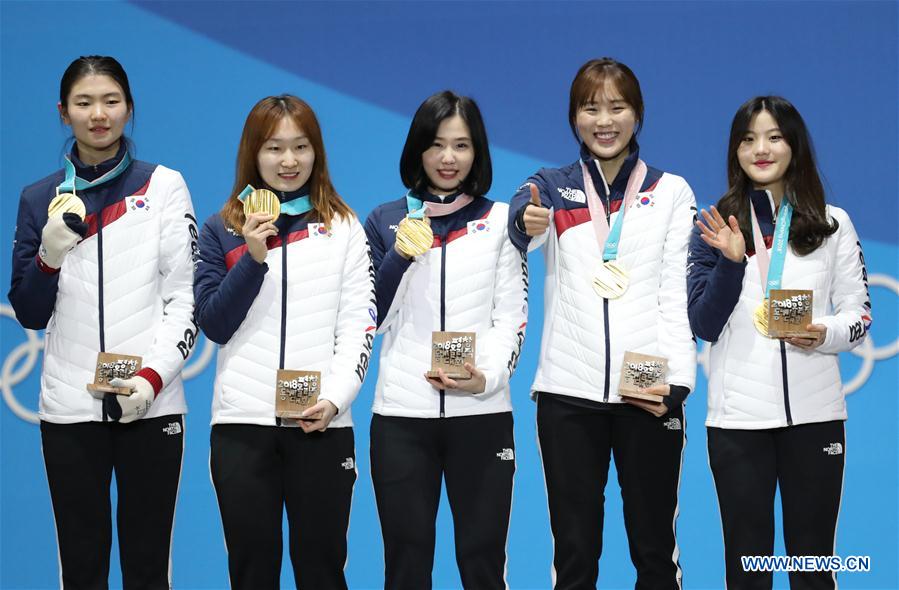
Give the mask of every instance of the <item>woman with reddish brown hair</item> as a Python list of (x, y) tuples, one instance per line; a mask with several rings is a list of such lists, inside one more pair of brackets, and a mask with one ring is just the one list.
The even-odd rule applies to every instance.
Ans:
[[(353, 486), (356, 478), (354, 441), (350, 407), (364, 379), (376, 325), (371, 261), (364, 231), (354, 214), (331, 185), (319, 122), (309, 105), (292, 95), (266, 97), (253, 107), (245, 124), (238, 151), (236, 182), (222, 210), (207, 220), (199, 237), (200, 258), (195, 273), (196, 320), (208, 337), (219, 344), (212, 414), (210, 469), (221, 512), (228, 554), (231, 588), (278, 588), (282, 550), (282, 513), (286, 504), (289, 526), (290, 554), (297, 588), (346, 588), (343, 570), (346, 560), (346, 537)], [(260, 188), (273, 192), (279, 205), (259, 211)], [(302, 400), (289, 418), (282, 405), (284, 400)], [(297, 386), (297, 379), (307, 379), (305, 388)]]

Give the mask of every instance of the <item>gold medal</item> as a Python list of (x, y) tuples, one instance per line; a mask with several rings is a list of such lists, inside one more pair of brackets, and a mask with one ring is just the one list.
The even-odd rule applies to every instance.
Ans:
[(397, 230), (396, 239), (397, 248), (404, 254), (409, 257), (419, 256), (425, 253), (432, 247), (434, 238), (429, 220), (425, 219), (415, 219), (407, 216), (400, 223)]
[(615, 299), (621, 297), (627, 290), (629, 283), (629, 276), (627, 272), (613, 261), (605, 261), (593, 278), (592, 283), (594, 291), (602, 298), (607, 299)]
[(769, 326), (768, 322), (769, 308), (769, 303), (767, 297), (755, 310), (753, 314), (753, 322), (757, 330), (765, 337), (769, 337)]
[(52, 218), (56, 217), (60, 217), (65, 213), (73, 213), (77, 215), (83, 220), (86, 214), (86, 209), (82, 200), (73, 193), (62, 193), (53, 198), (50, 203), (48, 209), (48, 217)]
[(265, 189), (258, 189), (252, 191), (243, 202), (244, 212), (247, 217), (254, 213), (263, 213), (273, 216), (272, 223), (279, 217), (280, 211), (280, 202), (276, 194), (269, 190)]

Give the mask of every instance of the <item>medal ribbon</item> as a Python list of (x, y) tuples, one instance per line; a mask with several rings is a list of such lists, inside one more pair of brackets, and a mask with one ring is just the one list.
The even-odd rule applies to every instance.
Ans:
[(460, 194), (450, 203), (425, 202), (412, 195), (410, 190), (406, 195), (407, 208), (409, 212), (408, 217), (412, 219), (422, 219), (426, 215), (429, 217), (436, 217), (448, 215), (470, 204), (474, 199), (470, 195), (464, 194)]
[[(610, 230), (605, 210), (590, 176), (587, 166), (582, 160), (581, 164), (589, 212), (597, 241), (603, 251), (603, 262), (617, 259), (618, 250), (625, 212), (629, 209), (636, 197), (645, 179), (647, 172), (647, 167), (644, 161), (638, 159), (630, 174), (626, 188), (624, 199), (613, 227)], [(601, 177), (602, 172), (598, 162), (594, 160)]]
[(783, 198), (780, 207), (776, 220), (772, 246), (772, 255), (769, 256), (752, 201), (750, 205), (754, 248), (765, 298), (768, 298), (772, 289), (780, 289), (785, 258), (788, 247), (789, 232), (793, 209), (787, 198)]
[[(299, 197), (286, 201), (280, 203), (280, 212), (284, 214), (298, 216), (312, 210), (312, 206), (310, 196), (305, 196)], [(255, 190), (249, 183), (239, 194), (237, 198), (242, 202)]]
[(65, 158), (65, 179), (57, 188), (57, 193), (73, 193), (77, 190), (83, 190), (99, 186), (114, 179), (123, 173), (131, 163), (131, 157), (127, 150), (126, 150), (121, 161), (111, 170), (93, 181), (88, 181), (77, 176), (75, 167), (68, 155)]

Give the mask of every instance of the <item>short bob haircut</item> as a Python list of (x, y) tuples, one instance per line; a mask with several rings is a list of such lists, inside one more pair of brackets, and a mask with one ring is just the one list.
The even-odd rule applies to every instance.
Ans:
[(263, 98), (251, 110), (246, 120), (238, 148), (235, 181), (231, 193), (221, 211), (221, 215), (226, 224), (239, 233), (246, 221), (242, 203), (237, 197), (248, 184), (256, 188), (263, 188), (265, 184), (258, 170), (257, 159), (264, 143), (271, 136), (282, 119), (289, 118), (304, 132), (314, 152), (315, 159), (309, 180), (311, 201), (314, 216), (329, 227), (336, 216), (345, 220), (354, 217), (354, 213), (338, 194), (333, 186), (329, 175), (325, 150), (320, 126), (313, 110), (306, 102), (292, 95), (283, 94)]
[(570, 90), (569, 113), (569, 122), (572, 132), (577, 140), (582, 141), (577, 132), (576, 119), (578, 111), (587, 104), (591, 102), (598, 92), (603, 92), (607, 80), (618, 91), (626, 103), (634, 110), (636, 117), (635, 137), (640, 133), (644, 119), (644, 104), (639, 81), (631, 69), (627, 66), (609, 57), (590, 60), (581, 66), (572, 82)]
[(492, 183), (492, 167), (486, 131), (479, 108), (473, 99), (446, 90), (431, 96), (422, 103), (412, 120), (400, 161), (400, 172), (403, 184), (415, 194), (422, 194), (428, 190), (429, 180), (423, 168), (422, 155), (433, 143), (440, 125), (446, 119), (458, 115), (463, 119), (468, 126), (474, 151), (474, 158), (470, 172), (460, 185), (460, 189), (463, 193), (476, 197), (482, 196), (488, 192)]

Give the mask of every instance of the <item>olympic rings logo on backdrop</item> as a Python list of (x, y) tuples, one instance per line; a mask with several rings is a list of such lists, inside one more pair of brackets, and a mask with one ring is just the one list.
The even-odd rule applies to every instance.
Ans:
[[(39, 423), (38, 413), (24, 406), (14, 395), (14, 387), (24, 381), (39, 364), (38, 361), (43, 349), (43, 337), (36, 331), (24, 329), (26, 340), (11, 350), (0, 367), (0, 388), (5, 403), (15, 415), (24, 420), (35, 424)], [(213, 357), (215, 350), (215, 344), (206, 339), (200, 354), (196, 354), (198, 347), (194, 347), (188, 359), (188, 363), (182, 371), (182, 379), (187, 380), (192, 379), (204, 371)], [(11, 306), (4, 304), (0, 304), (0, 317), (6, 317), (16, 321), (14, 312)], [(36, 395), (31, 396), (36, 399)]]
[[(43, 348), (43, 339), (37, 332), (25, 329), (26, 340), (11, 350), (0, 367), (0, 387), (5, 403), (15, 415), (24, 420), (35, 424), (39, 422), (37, 413), (21, 404), (14, 394), (14, 387), (23, 382), (38, 364), (38, 360)], [(876, 347), (870, 332), (868, 336), (860, 346), (853, 350), (852, 354), (861, 358), (862, 362), (856, 374), (850, 379), (843, 381), (843, 392), (848, 395), (860, 389), (872, 374), (876, 362), (899, 355), (899, 336), (886, 346)], [(204, 371), (214, 355), (214, 344), (207, 339), (199, 355), (195, 354), (198, 347), (194, 348), (183, 371), (182, 375), (185, 380), (190, 380)], [(890, 290), (899, 296), (899, 281), (889, 275), (875, 274), (869, 276), (869, 287), (881, 286)], [(709, 345), (706, 343), (699, 355), (699, 363), (708, 378)], [(0, 317), (7, 317), (15, 321), (14, 313), (10, 305), (0, 304)]]

